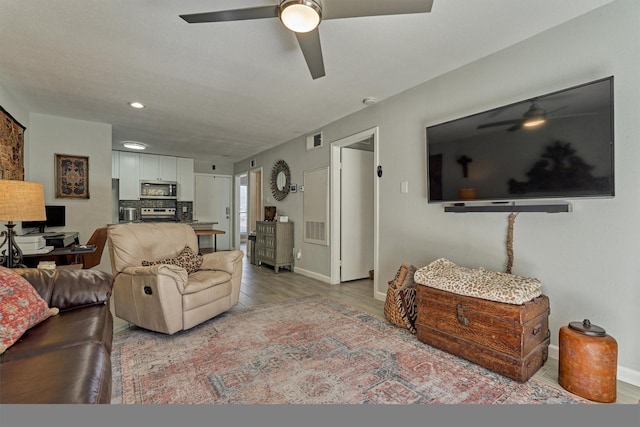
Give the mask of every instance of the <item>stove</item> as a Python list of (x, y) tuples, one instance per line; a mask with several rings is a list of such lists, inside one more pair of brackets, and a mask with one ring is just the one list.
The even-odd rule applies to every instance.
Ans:
[(141, 208), (141, 220), (145, 222), (179, 222), (179, 220), (176, 216), (176, 208)]

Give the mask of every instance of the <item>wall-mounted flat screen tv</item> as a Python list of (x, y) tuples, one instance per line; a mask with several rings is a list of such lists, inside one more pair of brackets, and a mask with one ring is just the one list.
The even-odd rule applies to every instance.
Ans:
[(614, 197), (614, 129), (613, 76), (594, 81), (465, 117), (426, 127), (428, 194), (428, 202), (433, 203), (452, 203), (472, 201), (488, 202), (587, 197)]

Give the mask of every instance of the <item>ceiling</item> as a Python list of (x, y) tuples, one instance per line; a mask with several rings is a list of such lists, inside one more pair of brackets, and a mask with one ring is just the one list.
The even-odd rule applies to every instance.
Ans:
[[(0, 0), (0, 83), (27, 111), (112, 124), (114, 149), (123, 149), (121, 141), (134, 140), (147, 144), (149, 153), (191, 157), (202, 160), (235, 162), (305, 134), (366, 107), (362, 100), (370, 96), (380, 101), (451, 70), (488, 55), (605, 4), (613, 0), (434, 0), (431, 13), (338, 19), (321, 22), (319, 29), (327, 76), (313, 80), (294, 35), (284, 28), (277, 18), (189, 25), (177, 15), (277, 4), (279, 0)], [(128, 106), (128, 101), (140, 101), (147, 107), (137, 111)]]

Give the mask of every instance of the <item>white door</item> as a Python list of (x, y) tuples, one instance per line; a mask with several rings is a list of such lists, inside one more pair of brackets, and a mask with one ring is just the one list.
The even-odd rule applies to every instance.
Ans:
[(369, 277), (369, 271), (374, 269), (374, 184), (373, 173), (374, 157), (373, 152), (348, 148), (341, 149), (341, 216), (340, 220), (341, 266), (340, 282)]
[(226, 233), (215, 236), (199, 236), (200, 247), (209, 248), (214, 248), (213, 240), (215, 237), (217, 250), (230, 250), (230, 238), (231, 198), (232, 180), (230, 176), (226, 176), (203, 174), (195, 174), (195, 183), (194, 220), (201, 222), (211, 222), (218, 223), (213, 226), (214, 229), (222, 230)]

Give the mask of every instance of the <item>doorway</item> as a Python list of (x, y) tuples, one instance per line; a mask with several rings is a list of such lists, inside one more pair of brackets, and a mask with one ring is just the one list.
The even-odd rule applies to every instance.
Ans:
[[(377, 146), (378, 142), (378, 127), (333, 142), (331, 152), (331, 283), (335, 284), (369, 275), (369, 270), (377, 271), (378, 262), (378, 181), (375, 177), (375, 166), (378, 162)], [(377, 282), (378, 276), (374, 274), (373, 296), (376, 296)], [(367, 197), (361, 197), (365, 192)]]
[(235, 231), (234, 235), (235, 247), (240, 248), (247, 242), (248, 234), (248, 173), (244, 172), (235, 176), (235, 195), (236, 193), (235, 202), (235, 209), (237, 213), (234, 227)]
[(263, 220), (262, 186), (263, 182), (262, 176), (263, 174), (262, 167), (249, 171), (248, 188), (248, 204), (247, 208), (248, 212), (248, 219), (247, 226), (250, 233), (256, 231), (256, 222)]
[(195, 174), (195, 195), (193, 216), (199, 223), (210, 222), (214, 223), (212, 228), (222, 230), (226, 233), (215, 236), (201, 236), (201, 247), (206, 248), (214, 248), (213, 240), (215, 237), (217, 250), (230, 250), (231, 239), (230, 235), (231, 231), (230, 223), (232, 202), (231, 198), (232, 182), (231, 176), (203, 174)]

